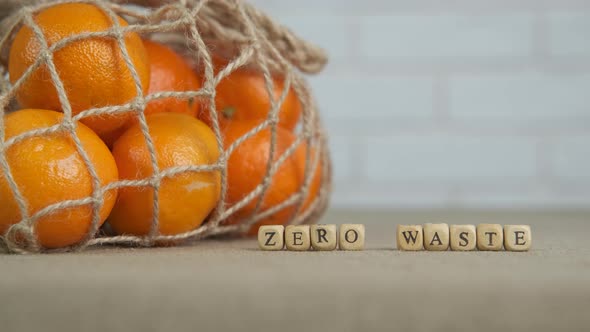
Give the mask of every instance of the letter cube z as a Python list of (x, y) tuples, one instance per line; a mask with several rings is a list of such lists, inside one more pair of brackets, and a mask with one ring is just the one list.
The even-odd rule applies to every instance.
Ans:
[(479, 224), (476, 229), (477, 237), (477, 246), (479, 250), (486, 251), (497, 251), (502, 250), (503, 240), (503, 230), (502, 225), (498, 224)]
[(339, 246), (341, 250), (364, 250), (365, 234), (365, 228), (363, 224), (342, 224), (340, 227), (339, 242)]
[(285, 230), (285, 241), (287, 249), (293, 251), (305, 251), (310, 249), (310, 225), (288, 225)]
[(448, 250), (449, 246), (449, 226), (443, 223), (439, 224), (433, 224), (429, 223), (424, 225), (424, 246), (426, 250), (433, 251), (444, 251)]
[(330, 224), (332, 225), (311, 225), (310, 231), (311, 243), (313, 249), (321, 251), (328, 251), (335, 250), (337, 246), (337, 230), (336, 225)]
[(532, 243), (531, 232), (530, 226), (526, 225), (504, 225), (504, 245), (506, 250), (511, 251), (528, 251), (530, 248)]
[(476, 246), (476, 229), (474, 225), (450, 225), (450, 244), (451, 250), (456, 251), (470, 251), (475, 250)]
[(423, 229), (421, 225), (397, 225), (397, 237), (396, 235), (397, 242), (397, 246), (398, 250), (411, 251), (418, 251), (423, 250)]
[(280, 225), (266, 225), (260, 227), (258, 231), (258, 242), (260, 249), (265, 250), (274, 251), (278, 250), (282, 250), (284, 246), (284, 226)]

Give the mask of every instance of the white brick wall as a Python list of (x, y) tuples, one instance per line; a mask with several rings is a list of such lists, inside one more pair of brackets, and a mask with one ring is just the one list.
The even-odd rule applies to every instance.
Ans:
[(382, 137), (369, 137), (366, 141), (368, 148), (366, 156), (367, 164), (365, 175), (367, 181), (375, 185), (392, 183), (419, 184), (433, 184), (445, 186), (454, 186), (458, 184), (485, 184), (490, 182), (499, 183), (529, 182), (534, 178), (536, 166), (536, 154), (534, 140), (525, 138), (485, 137), (474, 135), (466, 135), (427, 133), (428, 134), (398, 135), (390, 135)]
[(253, 0), (254, 3), (302, 36), (322, 46), (330, 53), (331, 61), (324, 73), (310, 79), (327, 127), (330, 131), (335, 169), (334, 205), (342, 207), (501, 208), (590, 208), (590, 0), (364, 0), (300, 0), (295, 2), (279, 0)]
[(548, 28), (548, 42), (550, 46), (550, 54), (556, 56), (590, 56), (590, 25), (590, 12), (582, 13), (560, 12), (548, 14), (547, 22)]
[[(400, 117), (428, 121), (433, 115), (433, 79), (426, 77), (411, 77), (364, 75), (321, 75), (312, 80), (312, 86), (317, 97), (320, 108), (324, 115), (326, 122), (342, 119), (356, 122), (366, 120), (367, 125), (379, 119), (394, 119)], [(366, 93), (370, 92), (370, 98)]]
[(552, 174), (561, 185), (570, 186), (579, 185), (583, 187), (590, 186), (590, 159), (588, 155), (590, 154), (590, 135), (581, 136), (579, 135), (570, 135), (555, 140), (548, 148), (551, 157), (549, 166), (552, 172)]
[(399, 14), (376, 16), (365, 16), (360, 18), (360, 44), (362, 56), (368, 59), (382, 58), (386, 61), (401, 61), (407, 58), (414, 60), (443, 62), (466, 57), (482, 57), (486, 58), (512, 56), (518, 57), (530, 55), (532, 40), (532, 16), (526, 14), (482, 15), (446, 14), (438, 15), (407, 15)]
[(525, 71), (516, 73), (465, 75), (457, 75), (449, 80), (450, 93), (451, 116), (459, 121), (468, 120), (476, 123), (482, 121), (501, 121), (505, 123), (526, 122), (528, 126), (533, 126), (532, 122), (556, 121), (563, 124), (574, 124), (579, 121), (586, 122), (590, 126), (590, 73), (578, 74), (541, 73)]

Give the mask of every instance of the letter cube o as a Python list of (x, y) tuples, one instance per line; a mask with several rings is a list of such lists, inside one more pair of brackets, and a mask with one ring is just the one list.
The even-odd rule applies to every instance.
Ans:
[(365, 234), (365, 228), (363, 224), (342, 224), (340, 227), (339, 242), (339, 246), (340, 250), (364, 250)]

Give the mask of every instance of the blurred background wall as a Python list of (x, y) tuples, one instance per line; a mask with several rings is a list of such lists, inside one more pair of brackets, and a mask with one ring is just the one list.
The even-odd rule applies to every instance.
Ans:
[(320, 76), (310, 78), (320, 105), (324, 121), (330, 133), (336, 176), (333, 207), (392, 208), (590, 208), (590, 0), (297, 0), (253, 0), (255, 4), (304, 37), (324, 47), (332, 57), (329, 66)]

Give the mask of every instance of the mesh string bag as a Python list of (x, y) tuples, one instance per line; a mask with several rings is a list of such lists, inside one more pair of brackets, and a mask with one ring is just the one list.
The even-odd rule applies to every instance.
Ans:
[[(289, 208), (294, 210), (289, 219), (288, 224), (307, 224), (317, 222), (328, 206), (331, 188), (331, 167), (326, 133), (322, 126), (315, 101), (303, 75), (319, 73), (328, 60), (323, 50), (295, 36), (292, 32), (249, 4), (239, 0), (155, 0), (67, 1), (33, 0), (23, 1), (9, 0), (0, 6), (0, 16), (5, 16), (0, 25), (0, 175), (4, 177), (20, 210), (21, 220), (0, 234), (0, 248), (9, 253), (26, 253), (81, 250), (90, 247), (104, 245), (152, 246), (161, 242), (194, 241), (215, 236), (237, 236), (246, 234), (252, 225), (278, 211)], [(221, 198), (216, 207), (201, 226), (186, 233), (162, 236), (159, 231), (158, 208), (158, 195), (154, 195), (154, 214), (149, 234), (145, 236), (115, 235), (104, 230), (108, 222), (101, 228), (98, 211), (103, 203), (103, 193), (114, 188), (149, 186), (156, 192), (164, 178), (188, 172), (219, 171), (221, 178)], [(27, 198), (21, 194), (6, 157), (6, 151), (12, 146), (31, 137), (47, 135), (63, 131), (70, 136), (93, 181), (92, 194), (85, 198), (58, 202), (33, 213), (29, 213)], [(135, 82), (137, 97), (124, 104), (88, 109), (74, 115), (59, 74), (53, 63), (53, 54), (69, 44), (88, 38), (110, 38), (116, 41)], [(143, 111), (147, 102), (163, 98), (196, 98), (206, 105), (201, 112), (209, 112), (218, 147), (222, 152), (217, 162), (207, 165), (193, 165), (158, 169), (154, 147)], [(101, 187), (94, 168), (75, 131), (77, 121), (91, 116), (130, 112), (137, 115), (152, 161), (153, 175), (148, 178), (136, 180), (120, 180)], [(221, 80), (243, 66), (262, 73), (271, 103), (267, 118), (225, 149), (215, 104), (216, 86)], [(124, 34), (135, 31), (144, 38), (155, 40), (165, 44), (184, 56), (196, 68), (202, 69), (203, 83), (198, 91), (143, 93), (140, 80), (123, 42)], [(62, 106), (63, 120), (59, 125), (25, 132), (5, 140), (4, 116), (20, 108), (15, 97), (16, 91), (33, 71), (42, 66), (46, 66)], [(113, 24), (108, 30), (73, 35), (49, 46), (35, 20), (35, 14), (57, 3), (90, 3), (101, 9)], [(270, 130), (270, 152), (264, 177), (257, 187), (236, 203), (227, 203), (227, 162), (232, 153), (246, 140), (262, 130)], [(35, 233), (36, 222), (39, 218), (63, 209), (86, 205), (92, 207), (92, 223), (84, 239), (74, 246), (48, 250), (40, 245)], [(304, 179), (298, 191), (277, 205), (263, 208), (262, 201), (279, 167), (303, 143), (312, 148), (306, 149)], [(30, 27), (41, 44), (40, 53), (35, 63), (14, 84), (10, 83), (8, 72), (8, 56), (12, 40), (22, 26)], [(274, 156), (277, 142), (276, 134), (281, 106), (290, 90), (294, 91), (302, 107), (301, 116), (295, 132), (297, 140), (279, 156)], [(307, 197), (313, 176), (321, 166), (321, 179), (317, 197), (308, 205), (303, 203)], [(230, 223), (230, 219), (243, 207), (253, 201), (257, 203), (254, 212)], [(272, 93), (274, 75), (284, 76), (284, 89), (278, 98)], [(213, 52), (229, 61), (220, 71), (214, 70)], [(123, 27), (117, 23), (117, 15), (125, 19), (130, 25)]]

